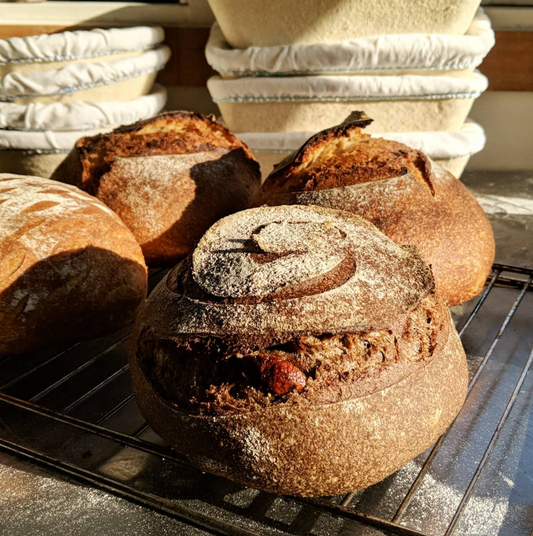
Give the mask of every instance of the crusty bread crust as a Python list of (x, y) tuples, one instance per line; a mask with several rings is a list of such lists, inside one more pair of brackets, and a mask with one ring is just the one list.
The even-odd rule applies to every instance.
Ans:
[(266, 180), (256, 203), (260, 205), (310, 204), (351, 211), (369, 220), (396, 242), (416, 246), (424, 260), (432, 266), (437, 290), (450, 306), (462, 303), (477, 295), (482, 289), (494, 259), (495, 247), (492, 229), (479, 203), (461, 182), (421, 153), (398, 143), (380, 139), (373, 139), (361, 132), (361, 127), (368, 122), (368, 117), (362, 123), (357, 116), (338, 126), (314, 135), (303, 147), (280, 163)]
[(252, 154), (248, 147), (229, 132), (229, 130), (209, 117), (190, 112), (177, 111), (163, 113), (151, 118), (129, 125), (121, 126), (109, 133), (80, 138), (65, 160), (59, 165), (50, 178), (76, 186), (92, 195), (98, 196), (99, 182), (102, 176), (110, 170), (112, 164), (117, 157), (175, 155), (205, 152), (220, 147), (230, 150), (242, 148), (248, 157), (253, 160)]
[[(155, 337), (163, 339), (201, 335), (236, 340), (239, 346), (278, 343), (296, 335), (376, 330), (404, 324), (406, 318), (434, 287), (431, 271), (412, 247), (397, 245), (364, 219), (350, 213), (314, 206), (279, 206), (245, 210), (226, 217), (214, 224), (199, 242), (192, 256), (192, 262), (185, 260), (168, 274), (152, 293), (139, 321), (148, 318)], [(350, 269), (340, 280), (336, 269), (343, 268), (348, 260)]]
[(147, 262), (151, 266), (170, 266), (185, 256), (211, 224), (221, 217), (249, 206), (260, 185), (259, 167), (247, 146), (221, 125), (208, 117), (188, 112), (169, 112), (134, 124), (120, 127), (109, 133), (80, 139), (67, 157), (53, 173), (51, 179), (75, 185), (100, 199), (120, 216), (140, 243)]
[(47, 345), (91, 338), (113, 331), (132, 321), (146, 295), (147, 283), (147, 271), (141, 251), (132, 234), (114, 213), (102, 203), (74, 187), (35, 177), (8, 175), (0, 175), (0, 355), (24, 353), (41, 349)]
[(312, 407), (292, 405), (284, 406), (277, 405), (250, 412), (211, 416), (189, 414), (169, 405), (148, 381), (139, 367), (137, 359), (131, 353), (130, 368), (136, 398), (142, 413), (155, 431), (194, 464), (203, 470), (231, 479), (241, 484), (275, 493), (308, 496), (335, 495), (367, 487), (383, 479), (425, 450), (440, 436), (453, 420), (464, 402), (468, 375), (465, 355), (456, 331), (451, 329), (447, 340), (438, 348), (431, 361), (412, 374), (384, 389), (378, 389), (368, 395), (341, 402)]
[[(432, 274), (413, 249), (396, 245), (365, 220), (351, 213), (312, 206), (283, 206), (252, 209), (222, 219), (205, 234), (191, 257), (169, 273), (147, 300), (134, 329), (130, 362), (134, 388), (141, 411), (156, 432), (200, 468), (267, 491), (308, 496), (339, 494), (376, 483), (427, 448), (451, 422), (464, 402), (467, 380), (466, 358), (448, 312), (437, 296), (434, 307), (436, 325), (427, 351), (412, 359), (400, 351), (395, 359), (383, 353), (383, 362), (364, 368), (359, 376), (331, 375), (322, 387), (332, 393), (311, 393), (300, 383), (271, 403), (260, 405), (252, 402), (212, 414), (178, 406), (147, 371), (147, 364), (156, 352), (159, 361), (184, 358), (185, 354), (175, 354), (175, 344), (192, 347), (202, 342), (206, 359), (226, 359), (228, 352), (243, 356), (271, 347), (273, 355), (280, 344), (299, 336), (366, 332), (381, 330), (401, 334), (425, 299), (432, 299)], [(351, 260), (349, 275), (338, 278), (336, 267), (343, 266), (347, 257)], [(388, 350), (376, 342), (376, 352)]]

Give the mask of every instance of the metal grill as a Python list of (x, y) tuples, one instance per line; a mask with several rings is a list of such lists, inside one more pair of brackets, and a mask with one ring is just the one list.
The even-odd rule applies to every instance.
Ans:
[[(451, 311), (468, 355), (471, 374), (467, 402), (455, 422), (430, 450), (411, 463), (408, 477), (404, 469), (371, 488), (339, 497), (312, 499), (280, 497), (250, 489), (199, 471), (170, 449), (155, 435), (139, 413), (131, 389), (127, 360), (129, 327), (109, 337), (75, 345), (63, 351), (0, 360), (0, 449), (197, 527), (217, 534), (365, 534), (388, 533), (403, 535), (451, 534), (458, 529), (487, 467), (526, 380), (527, 373), (533, 361), (533, 340), (529, 340), (533, 323), (532, 289), (533, 269), (496, 264), (479, 299)], [(433, 486), (445, 486), (447, 509), (443, 509), (438, 495), (427, 493), (429, 479)], [(161, 271), (150, 275), (152, 289), (165, 273)], [(525, 407), (531, 407), (526, 393)], [(422, 521), (414, 519), (413, 510)]]

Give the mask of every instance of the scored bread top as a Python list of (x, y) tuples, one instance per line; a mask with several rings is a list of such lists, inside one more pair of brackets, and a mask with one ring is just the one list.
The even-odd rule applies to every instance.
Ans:
[(364, 219), (346, 212), (315, 207), (282, 206), (251, 209), (226, 217), (213, 225), (200, 241), (192, 256), (173, 269), (150, 297), (139, 324), (142, 328), (145, 319), (156, 337), (174, 339), (195, 334), (230, 339), (237, 338), (240, 344), (284, 340), (295, 334), (334, 333), (386, 329), (402, 324), (407, 314), (417, 307), (434, 286), (431, 270), (420, 258), (414, 248), (395, 244)]
[(229, 130), (209, 117), (196, 113), (181, 111), (161, 113), (152, 118), (118, 128), (109, 133), (80, 138), (73, 149), (52, 175), (52, 179), (74, 184), (93, 195), (97, 195), (100, 178), (110, 170), (112, 162), (118, 157), (168, 155), (172, 154), (176, 155), (210, 151), (216, 148), (224, 148), (228, 150), (242, 149), (248, 158), (253, 161), (253, 157), (248, 147), (229, 132)]
[(432, 182), (430, 162), (424, 154), (401, 143), (379, 138), (373, 138), (361, 130), (373, 121), (362, 112), (353, 112), (343, 123), (318, 133), (308, 139), (300, 149), (288, 156), (276, 166), (265, 182), (263, 191), (268, 192), (279, 190), (284, 191), (315, 191), (365, 183), (400, 176), (410, 172), (414, 178), (429, 189), (433, 194), (434, 188)]
[(395, 242), (417, 246), (421, 256), (432, 268), (437, 290), (449, 306), (460, 304), (472, 298), (480, 292), (490, 271), (494, 259), (495, 247), (491, 226), (479, 203), (463, 184), (447, 171), (418, 151), (399, 143), (366, 135), (360, 130), (371, 121), (361, 112), (355, 112), (343, 123), (314, 135), (297, 151), (278, 164), (262, 186), (255, 205), (314, 205), (350, 211), (370, 221)]
[[(2, 279), (12, 275), (1, 269), (14, 261), (7, 253), (15, 249), (25, 252), (26, 261), (21, 260), (20, 268), (27, 265), (30, 257), (36, 262), (65, 251), (75, 250), (90, 245), (94, 246), (111, 247), (118, 254), (127, 258), (134, 257), (139, 264), (144, 266), (144, 261), (140, 249), (133, 236), (115, 213), (97, 199), (81, 191), (76, 187), (37, 177), (0, 174), (0, 275)], [(98, 233), (96, 229), (106, 226), (112, 227), (115, 233), (113, 237)], [(98, 243), (99, 238), (103, 239), (103, 244)]]

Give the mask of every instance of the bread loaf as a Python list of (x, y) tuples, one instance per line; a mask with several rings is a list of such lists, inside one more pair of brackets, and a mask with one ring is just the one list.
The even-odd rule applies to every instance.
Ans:
[(114, 213), (102, 203), (74, 187), (35, 177), (0, 174), (0, 356), (36, 351), (49, 345), (82, 340), (109, 333), (132, 321), (146, 295), (147, 273), (141, 251), (132, 234)]
[(297, 151), (278, 164), (263, 185), (256, 204), (279, 205), (292, 204), (321, 206), (346, 210), (366, 218), (397, 243), (415, 245), (424, 260), (432, 267), (437, 289), (450, 307), (471, 299), (481, 291), (492, 266), (495, 248), (493, 234), (490, 224), (478, 202), (462, 183), (422, 153), (397, 142), (378, 138), (372, 138), (360, 130), (372, 121), (362, 113), (356, 112), (342, 124), (314, 135)]
[(466, 358), (445, 304), (434, 292), (431, 272), (412, 247), (395, 244), (364, 219), (349, 213), (317, 207), (281, 206), (247, 210), (222, 219), (205, 234), (192, 255), (172, 270), (149, 297), (135, 325), (130, 367), (138, 403), (149, 424), (178, 451), (202, 469), (266, 491), (307, 496), (331, 495), (363, 488), (381, 480), (430, 446), (452, 421), (464, 401), (467, 382)]
[(246, 145), (233, 136), (225, 127), (202, 115), (186, 112), (171, 112), (115, 130), (111, 133), (81, 138), (65, 160), (52, 174), (52, 179), (73, 184), (97, 197), (118, 214), (139, 241), (148, 265), (172, 265), (191, 251), (195, 243), (213, 222), (226, 215), (248, 207), (260, 185), (259, 167)]

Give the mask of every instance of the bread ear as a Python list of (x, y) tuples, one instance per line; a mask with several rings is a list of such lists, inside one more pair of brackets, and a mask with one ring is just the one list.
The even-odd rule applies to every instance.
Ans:
[(345, 122), (312, 136), (302, 147), (279, 164), (265, 181), (256, 202), (257, 205), (316, 205), (349, 211), (369, 220), (397, 243), (417, 245), (423, 259), (432, 266), (437, 288), (450, 306), (459, 304), (470, 299), (480, 292), (491, 269), (495, 250), (493, 233), (486, 216), (474, 197), (463, 184), (421, 152), (394, 141), (370, 137), (361, 130), (369, 120), (362, 112), (354, 112)]

